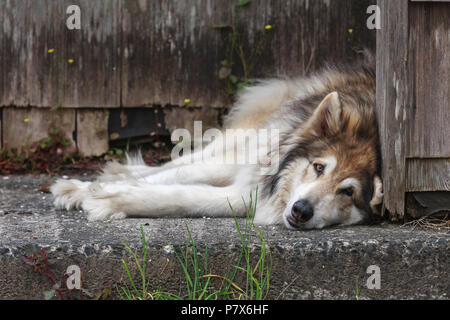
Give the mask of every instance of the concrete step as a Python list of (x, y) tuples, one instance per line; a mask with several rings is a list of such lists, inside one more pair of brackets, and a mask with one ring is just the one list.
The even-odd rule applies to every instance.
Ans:
[[(55, 179), (46, 177), (9, 176), (0, 178), (0, 299), (44, 299), (44, 291), (51, 288), (51, 281), (25, 263), (23, 257), (28, 256), (32, 246), (42, 247), (48, 253), (50, 266), (56, 278), (61, 278), (70, 265), (80, 266), (83, 277), (82, 287), (93, 293), (101, 292), (106, 286), (114, 288), (110, 298), (119, 298), (116, 289), (128, 282), (121, 258), (133, 265), (131, 256), (125, 248), (124, 242), (133, 249), (141, 250), (140, 226), (150, 239), (148, 274), (152, 288), (158, 288), (179, 295), (185, 295), (185, 280), (182, 270), (170, 245), (185, 247), (188, 242), (187, 225), (202, 254), (207, 246), (208, 260), (208, 272), (225, 276), (237, 258), (241, 244), (233, 219), (128, 219), (109, 222), (88, 222), (83, 213), (78, 211), (60, 211), (53, 208), (51, 195), (39, 192), (39, 186)], [(449, 299), (449, 256), (450, 238), (448, 234), (388, 224), (376, 226), (361, 226), (308, 231), (290, 231), (281, 226), (265, 226), (260, 228), (269, 247), (273, 264), (268, 299), (357, 299), (412, 299)], [(259, 243), (255, 232), (252, 246), (255, 260), (259, 255)], [(379, 289), (369, 289), (367, 283), (376, 285), (377, 274), (371, 274), (379, 268)], [(132, 267), (132, 273), (136, 276), (136, 268)]]

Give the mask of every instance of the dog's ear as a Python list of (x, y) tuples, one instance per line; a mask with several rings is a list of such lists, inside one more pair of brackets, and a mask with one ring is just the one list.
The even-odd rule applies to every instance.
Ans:
[(307, 126), (312, 132), (318, 136), (331, 136), (339, 132), (341, 127), (342, 119), (342, 108), (340, 100), (337, 92), (332, 92), (325, 97), (316, 109), (311, 117), (308, 122)]
[(373, 196), (370, 202), (370, 206), (372, 210), (373, 213), (376, 214), (378, 213), (377, 206), (382, 203), (383, 197), (383, 187), (381, 178), (379, 176), (375, 176), (373, 181), (374, 185), (374, 189)]

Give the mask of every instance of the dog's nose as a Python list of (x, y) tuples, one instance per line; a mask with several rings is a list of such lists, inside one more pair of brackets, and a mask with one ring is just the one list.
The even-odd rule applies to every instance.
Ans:
[(309, 221), (312, 217), (314, 212), (313, 206), (311, 204), (308, 200), (302, 200), (295, 202), (292, 208), (291, 213), (293, 217), (297, 220), (301, 222), (305, 222)]

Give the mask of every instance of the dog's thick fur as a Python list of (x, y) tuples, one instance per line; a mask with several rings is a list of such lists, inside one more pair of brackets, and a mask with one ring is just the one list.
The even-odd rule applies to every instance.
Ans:
[[(148, 167), (137, 157), (128, 159), (127, 164), (109, 163), (95, 182), (84, 182), (77, 180), (58, 180), (51, 188), (56, 206), (68, 209), (81, 207), (87, 214), (89, 220), (117, 219), (129, 216), (170, 217), (232, 216), (229, 204), (237, 214), (244, 215), (246, 210), (245, 198), (258, 187), (259, 191), (255, 222), (262, 224), (283, 223), (290, 229), (322, 228), (331, 225), (349, 225), (369, 222), (382, 198), (381, 181), (379, 177), (380, 159), (378, 149), (378, 135), (374, 110), (375, 102), (375, 78), (373, 64), (367, 60), (351, 66), (328, 68), (310, 77), (293, 80), (267, 80), (245, 90), (241, 95), (226, 119), (226, 128), (278, 129), (280, 134), (279, 159), (278, 169), (269, 175), (259, 175), (259, 165), (222, 165), (201, 163), (201, 154), (194, 154), (195, 162), (184, 165), (183, 157), (172, 161), (160, 167)], [(214, 141), (203, 150), (214, 148)]]

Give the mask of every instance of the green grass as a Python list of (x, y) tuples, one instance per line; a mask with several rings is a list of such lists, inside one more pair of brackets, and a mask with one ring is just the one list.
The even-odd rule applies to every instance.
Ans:
[[(242, 271), (245, 276), (245, 290), (241, 289), (239, 290), (242, 298), (247, 299), (254, 299), (259, 300), (264, 299), (267, 295), (269, 288), (271, 269), (272, 271), (272, 260), (270, 254), (267, 250), (267, 245), (262, 233), (254, 224), (254, 218), (256, 213), (257, 195), (258, 190), (256, 190), (254, 201), (251, 193), (243, 230), (239, 224), (234, 210), (230, 203), (230, 208), (235, 217), (235, 224), (241, 243), (241, 248), (237, 262), (234, 267), (234, 271), (230, 279), (235, 279), (238, 271)], [(260, 249), (260, 253), (257, 262), (253, 267), (252, 263), (251, 242), (252, 231), (255, 231), (258, 237)], [(241, 266), (242, 259), (244, 259), (244, 267)], [(269, 260), (265, 260), (268, 256)]]
[(131, 274), (129, 266), (123, 258), (122, 262), (129, 281), (129, 285), (125, 284), (126, 285), (119, 290), (120, 299), (127, 300), (147, 300), (170, 299), (177, 299), (178, 297), (165, 292), (159, 289), (152, 291), (150, 289), (149, 279), (147, 279), (147, 268), (150, 239), (146, 239), (142, 224), (140, 229), (141, 233), (142, 254), (139, 260), (137, 250), (133, 251), (125, 242), (124, 245), (133, 258), (134, 262), (138, 269), (140, 278), (140, 288)]
[[(261, 300), (266, 298), (269, 291), (270, 277), (272, 269), (272, 259), (262, 232), (253, 223), (256, 210), (257, 198), (257, 189), (254, 200), (252, 193), (246, 212), (246, 217), (242, 227), (230, 203), (230, 209), (233, 213), (236, 228), (240, 241), (240, 250), (235, 262), (230, 265), (225, 275), (214, 274), (209, 272), (208, 259), (208, 250), (207, 239), (204, 248), (204, 253), (201, 255), (191, 231), (186, 223), (187, 241), (184, 247), (173, 248), (177, 261), (183, 272), (186, 291), (186, 295), (182, 296), (159, 289), (152, 289), (151, 284), (147, 276), (147, 265), (150, 241), (146, 238), (142, 225), (141, 230), (142, 253), (139, 258), (137, 251), (132, 250), (128, 245), (124, 244), (138, 270), (138, 280), (134, 279), (125, 260), (122, 261), (129, 283), (119, 289), (121, 298), (130, 300), (165, 299), (214, 300), (237, 300), (242, 299)], [(253, 237), (255, 233), (258, 242), (256, 247), (260, 250), (254, 250)]]
[(359, 276), (355, 276), (356, 289), (355, 290), (355, 299), (358, 300), (360, 299), (359, 282)]

